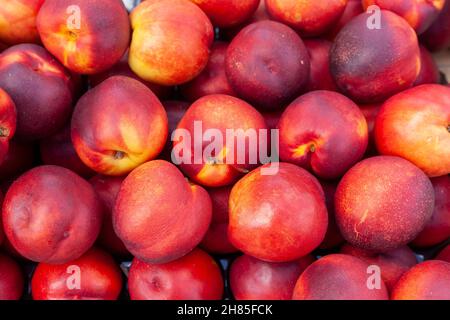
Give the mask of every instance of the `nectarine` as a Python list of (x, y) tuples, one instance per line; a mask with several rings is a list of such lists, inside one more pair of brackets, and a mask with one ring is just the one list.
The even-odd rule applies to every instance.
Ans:
[(116, 76), (109, 78), (93, 89), (87, 92), (77, 103), (72, 118), (71, 131), (72, 141), (78, 155), (87, 166), (99, 173), (107, 175), (122, 175), (129, 172), (139, 165), (149, 160), (156, 158), (163, 149), (168, 135), (168, 122), (166, 112), (158, 99), (145, 85), (134, 79), (122, 76)]
[(32, 169), (21, 176), (11, 185), (5, 197), (2, 214), (4, 229), (6, 235), (14, 247), (20, 254), (29, 259), (37, 262), (56, 263), (65, 263), (79, 257), (90, 248), (96, 239), (100, 230), (102, 214), (101, 205), (94, 190), (89, 183), (68, 169), (55, 166), (39, 166)]
[(363, 160), (350, 169), (344, 176), (338, 186), (335, 197), (336, 220), (340, 230), (345, 239), (353, 245), (360, 248), (375, 251), (382, 252), (395, 249), (408, 243), (414, 239), (425, 226), (433, 213), (435, 197), (433, 187), (427, 176), (418, 168), (408, 161), (398, 157), (386, 156), (378, 156)]
[(23, 294), (24, 288), (24, 275), (19, 265), (11, 258), (7, 256), (0, 252), (0, 300), (19, 300)]
[(14, 103), (10, 97), (5, 91), (0, 88), (0, 164), (2, 163), (8, 152), (9, 146), (9, 142), (15, 133), (17, 119), (16, 108)]
[(130, 296), (132, 300), (218, 300), (222, 298), (223, 292), (223, 278), (219, 267), (213, 258), (200, 249), (196, 249), (180, 259), (164, 264), (149, 264), (142, 261), (137, 258), (133, 260), (129, 273), (128, 280), (128, 285)]
[(113, 223), (116, 233), (123, 242), (128, 250), (138, 259), (149, 263), (164, 263), (175, 260), (185, 255), (193, 249), (200, 243), (208, 229), (211, 220), (212, 212), (211, 200), (206, 190), (187, 181), (179, 170), (171, 163), (161, 160), (154, 160), (141, 165), (130, 173), (123, 182), (118, 195), (113, 213)]
[(324, 193), (317, 179), (305, 170), (292, 164), (280, 163), (276, 174), (266, 176), (263, 171), (268, 165), (257, 168), (236, 183), (231, 192), (229, 203), (229, 224), (228, 235), (232, 244), (245, 253), (259, 259), (272, 262), (283, 262), (295, 260), (306, 255), (318, 247), (324, 238), (327, 228), (327, 212)]

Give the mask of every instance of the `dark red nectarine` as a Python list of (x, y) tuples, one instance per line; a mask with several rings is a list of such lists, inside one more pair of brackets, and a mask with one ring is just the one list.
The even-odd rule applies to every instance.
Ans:
[(336, 37), (330, 55), (330, 66), (332, 75), (338, 87), (347, 95), (360, 103), (373, 103), (380, 102), (391, 96), (412, 86), (420, 71), (420, 52), (417, 37), (414, 31), (404, 19), (389, 11), (381, 10), (380, 15), (381, 22), (379, 26), (370, 24), (372, 17), (371, 13), (360, 14), (345, 25)]
[[(310, 66), (309, 55), (301, 38), (291, 29), (285, 25), (272, 21), (262, 21), (251, 24), (242, 29), (229, 45), (226, 56), (226, 74), (232, 87), (238, 96), (260, 108), (274, 110), (280, 109), (298, 95), (308, 82)], [(276, 42), (276, 46), (267, 44)]]
[[(421, 37), (421, 40), (430, 50), (435, 51), (441, 50), (450, 47), (450, 1), (445, 1), (444, 7), (439, 15), (432, 25), (428, 29)], [(437, 0), (439, 2), (443, 0)]]
[(19, 265), (11, 258), (7, 256), (0, 252), (0, 300), (19, 300), (23, 294), (24, 288), (24, 275)]

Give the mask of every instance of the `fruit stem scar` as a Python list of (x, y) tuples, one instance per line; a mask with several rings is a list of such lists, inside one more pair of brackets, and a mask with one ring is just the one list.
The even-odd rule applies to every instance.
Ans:
[(450, 134), (450, 124), (448, 124), (447, 126), (447, 130)]
[(311, 144), (310, 147), (310, 152), (314, 153), (316, 150), (316, 146), (313, 144)]
[(125, 157), (125, 153), (121, 151), (115, 151), (113, 155), (114, 157), (114, 159), (119, 160), (123, 159)]
[(5, 128), (1, 127), (0, 128), (0, 137), (8, 137), (9, 133), (9, 130)]

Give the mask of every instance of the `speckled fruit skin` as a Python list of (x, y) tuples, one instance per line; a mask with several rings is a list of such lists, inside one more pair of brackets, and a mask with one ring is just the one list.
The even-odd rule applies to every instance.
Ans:
[(45, 0), (10, 0), (6, 1), (3, 1), (0, 10), (0, 42), (6, 43), (11, 45), (23, 43), (37, 43), (40, 41), (38, 32), (36, 26), (36, 17), (44, 1)]
[(375, 138), (378, 151), (382, 154), (400, 156), (410, 161), (419, 167), (430, 177), (442, 176), (450, 173), (450, 87), (432, 84), (428, 84), (413, 88), (396, 95), (384, 103), (377, 118), (375, 125)]
[(434, 260), (429, 260), (417, 265), (404, 274), (398, 282), (393, 291), (391, 298), (393, 300), (450, 300), (450, 263), (444, 261)]
[(417, 264), (417, 260), (413, 251), (407, 246), (403, 246), (393, 250), (382, 253), (377, 253), (361, 249), (359, 249), (348, 244), (346, 244), (340, 248), (340, 253), (354, 256), (366, 262), (370, 265), (375, 265), (379, 267), (381, 271), (381, 276), (388, 290), (391, 291), (397, 282), (404, 273)]
[[(62, 64), (72, 71), (81, 74), (92, 74), (101, 72), (110, 68), (119, 61), (127, 49), (130, 41), (130, 24), (126, 9), (120, 0), (59, 0), (55, 1), (45, 1), (41, 8), (37, 17), (37, 27), (43, 44)], [(69, 9), (76, 5), (79, 9), (79, 22), (76, 12)]]
[[(259, 152), (261, 144), (267, 144), (267, 135), (261, 135), (267, 128), (263, 116), (254, 108), (243, 100), (228, 95), (209, 95), (198, 100), (190, 106), (177, 126), (177, 134), (174, 138), (173, 143), (174, 147), (173, 156), (179, 164), (183, 172), (192, 180), (207, 187), (220, 187), (232, 184), (250, 170), (256, 167), (260, 161)], [(214, 159), (208, 162), (204, 159), (203, 154), (211, 142), (203, 141), (203, 137), (196, 133), (194, 125), (201, 120), (203, 134), (211, 129), (219, 130), (223, 138), (223, 146), (221, 150), (213, 153)], [(256, 135), (256, 139), (250, 140), (249, 136), (243, 137), (232, 136), (233, 142), (227, 140), (227, 130), (240, 130), (245, 131), (252, 130)], [(191, 149), (191, 159), (184, 159), (182, 150)], [(196, 157), (195, 149), (202, 150), (202, 157)], [(226, 151), (226, 146), (234, 146), (234, 152)], [(182, 134), (186, 129), (190, 136), (185, 138)], [(238, 158), (239, 154), (244, 154), (243, 160)], [(256, 140), (256, 146), (249, 143)], [(243, 143), (238, 143), (245, 140), (245, 151)], [(230, 158), (231, 153), (234, 157)]]
[(439, 68), (436, 63), (436, 62), (430, 52), (425, 47), (421, 45), (420, 47), (421, 57), (421, 67), (420, 72), (417, 78), (414, 83), (414, 86), (418, 86), (424, 84), (438, 84), (440, 81), (440, 73)]
[(450, 245), (447, 245), (436, 257), (435, 259), (445, 261), (450, 263)]
[(296, 164), (310, 170), (321, 178), (330, 179), (340, 177), (354, 164), (362, 158), (366, 150), (368, 142), (368, 132), (366, 120), (356, 104), (341, 94), (329, 91), (314, 91), (300, 97), (290, 104), (284, 112), (278, 124), (280, 136), (279, 152), (281, 160)]
[(120, 60), (113, 66), (107, 70), (101, 73), (97, 73), (89, 76), (89, 84), (93, 87), (98, 85), (105, 80), (113, 76), (124, 76), (132, 78), (141, 82), (147, 86), (158, 98), (163, 99), (169, 96), (171, 92), (172, 88), (171, 87), (163, 86), (150, 82), (146, 81), (142, 79), (135, 73), (131, 69), (128, 63), (129, 56), (127, 51)]
[(324, 191), (326, 204), (328, 213), (328, 226), (326, 234), (324, 239), (318, 248), (327, 250), (335, 248), (344, 242), (344, 240), (336, 223), (334, 203), (334, 199), (337, 186), (337, 183), (333, 182), (329, 182), (321, 181), (321, 185)]
[[(298, 95), (308, 82), (310, 66), (309, 55), (301, 38), (290, 28), (280, 23), (272, 21), (261, 21), (249, 25), (242, 30), (238, 34), (229, 45), (226, 56), (226, 73), (231, 86), (239, 96), (257, 107), (268, 110), (278, 110)], [(277, 46), (267, 46), (268, 43), (277, 43)]]
[(438, 17), (425, 33), (421, 36), (421, 40), (430, 50), (435, 51), (441, 50), (450, 47), (450, 1), (445, 1), (444, 7)]
[(133, 260), (128, 279), (128, 285), (131, 300), (221, 300), (223, 293), (223, 278), (219, 267), (213, 258), (200, 249), (196, 249), (185, 256), (175, 261), (164, 264), (148, 264), (136, 258)]
[(2, 163), (8, 152), (9, 147), (9, 143), (11, 139), (14, 135), (16, 130), (17, 116), (15, 104), (9, 95), (5, 91), (0, 88), (0, 164)]
[(293, 295), (293, 300), (388, 300), (389, 298), (385, 284), (382, 280), (380, 289), (369, 289), (367, 283), (369, 275), (367, 269), (369, 265), (358, 258), (349, 255), (337, 254), (330, 254), (318, 260), (309, 266), (302, 274), (299, 278), (296, 284)]
[(224, 187), (220, 188), (212, 188), (208, 190), (210, 196), (212, 201), (212, 220), (208, 230), (200, 245), (203, 249), (212, 254), (229, 254), (239, 251), (229, 242), (227, 233), (229, 218), (228, 214), (229, 202), (229, 198), (231, 191), (231, 187)]
[(93, 89), (89, 90), (78, 102), (73, 113), (71, 125), (71, 137), (76, 151), (83, 162), (93, 170), (101, 174), (119, 176), (129, 172), (139, 165), (149, 160), (156, 158), (163, 149), (168, 135), (168, 124), (167, 115), (162, 105), (156, 96), (142, 83), (134, 79), (122, 76), (115, 76), (109, 78)]
[(331, 75), (329, 62), (330, 60), (330, 53), (332, 45), (332, 42), (324, 39), (306, 39), (304, 43), (308, 51), (310, 59), (310, 74), (308, 84), (306, 88), (306, 92), (317, 90), (339, 91)]
[(317, 36), (324, 33), (336, 23), (344, 11), (347, 4), (348, 0), (311, 1), (305, 0), (265, 0), (267, 10), (272, 18), (288, 25), (295, 29), (303, 36)]
[(209, 51), (214, 38), (214, 31), (211, 22), (202, 10), (196, 5), (187, 0), (148, 0), (143, 2), (134, 9), (130, 16), (133, 32), (129, 56), (129, 64), (132, 70), (142, 79), (163, 85), (177, 85), (188, 82), (197, 76), (207, 64), (209, 56)]
[(71, 136), (70, 123), (63, 128), (63, 129), (48, 137), (40, 140), (39, 145), (41, 159), (44, 164), (61, 166), (71, 170), (83, 177), (88, 178), (94, 175), (95, 173), (92, 169), (88, 168), (81, 160), (76, 152), (71, 140)]
[(391, 96), (412, 86), (420, 71), (420, 52), (417, 37), (414, 31), (404, 19), (389, 11), (381, 10), (381, 29), (369, 29), (366, 25), (372, 14), (364, 13), (351, 20), (337, 35), (331, 50), (330, 65), (332, 75), (338, 87), (348, 96), (360, 103), (373, 103), (380, 102)]
[(344, 176), (338, 186), (335, 197), (336, 220), (340, 230), (345, 239), (354, 246), (364, 249), (382, 252), (394, 249), (406, 244), (413, 240), (425, 226), (432, 214), (435, 200), (433, 187), (427, 176), (418, 168), (408, 161), (398, 157), (386, 156), (378, 156), (363, 160), (350, 169)]
[(280, 263), (274, 263), (262, 261), (247, 255), (242, 255), (232, 262), (230, 273), (230, 284), (233, 295), (236, 300), (291, 300), (295, 284), (300, 275), (315, 259), (310, 254), (296, 261)]
[(446, 1), (442, 0), (423, 1), (421, 0), (363, 0), (362, 3), (365, 11), (370, 5), (375, 5), (382, 9), (391, 11), (403, 18), (413, 27), (417, 34), (421, 34), (430, 27), (432, 23), (436, 20), (439, 14), (442, 10)]
[(413, 245), (419, 247), (428, 247), (436, 245), (450, 238), (450, 178), (447, 174), (447, 176), (432, 178), (431, 181), (433, 185), (435, 193), (435, 206), (433, 214), (431, 218), (425, 227), (413, 242)]
[(262, 170), (266, 165), (254, 170), (236, 183), (231, 192), (229, 206), (229, 224), (228, 235), (232, 244), (245, 253), (259, 259), (272, 262), (283, 262), (292, 261), (308, 254), (321, 244), (326, 232), (328, 219), (325, 201), (324, 193), (317, 179), (305, 170), (292, 164), (284, 163), (279, 163), (278, 173), (271, 175), (264, 175)]
[(33, 261), (51, 263), (65, 263), (79, 257), (90, 248), (96, 239), (100, 230), (102, 214), (101, 205), (93, 189), (89, 183), (68, 169), (55, 166), (38, 166), (25, 173), (12, 184), (7, 193), (3, 205), (3, 223), (6, 235), (16, 250), (25, 257)]
[(0, 300), (19, 300), (23, 294), (24, 288), (24, 275), (21, 270), (19, 265), (11, 258), (3, 254), (0, 254)]
[(190, 0), (195, 3), (207, 14), (214, 26), (222, 28), (229, 28), (243, 23), (251, 17), (258, 7), (260, 0)]
[(213, 44), (211, 50), (209, 61), (205, 68), (196, 78), (180, 87), (183, 97), (189, 101), (193, 102), (204, 96), (214, 94), (224, 94), (234, 96), (236, 95), (227, 78), (225, 70), (225, 57), (229, 43), (217, 41)]
[(72, 111), (73, 92), (74, 86), (71, 74), (41, 46), (33, 44), (20, 44), (5, 50), (0, 57), (0, 87), (8, 93), (16, 105), (17, 113), (17, 128), (16, 135), (22, 139), (35, 140), (51, 135), (63, 127), (69, 118)]
[(116, 201), (113, 213), (113, 223), (116, 233), (131, 253), (140, 260), (150, 263), (164, 263), (178, 259), (188, 253), (200, 243), (208, 229), (212, 215), (212, 207), (211, 200), (206, 190), (188, 182), (180, 171), (171, 163), (161, 160), (155, 160), (146, 163), (133, 170), (123, 182)]
[(101, 231), (97, 239), (97, 243), (113, 255), (120, 257), (129, 257), (130, 254), (121, 240), (119, 239), (114, 230), (112, 220), (112, 214), (117, 196), (123, 181), (126, 177), (114, 177), (97, 175), (92, 178), (89, 181), (96, 192), (103, 206), (103, 222)]
[[(110, 255), (103, 251), (95, 248), (92, 248), (78, 259), (62, 264), (57, 265), (42, 263), (38, 264), (32, 277), (31, 286), (32, 296), (34, 300), (116, 300), (121, 292), (122, 286), (122, 273), (118, 265)], [(68, 288), (68, 283), (71, 283), (71, 278), (75, 277), (77, 273), (72, 269), (74, 266), (79, 268), (80, 282), (80, 289), (72, 289)]]

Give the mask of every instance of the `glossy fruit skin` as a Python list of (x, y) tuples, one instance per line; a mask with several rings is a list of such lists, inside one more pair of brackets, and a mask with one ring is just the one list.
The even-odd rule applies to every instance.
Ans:
[(280, 163), (277, 172), (272, 174), (267, 174), (263, 170), (267, 169), (268, 165), (257, 168), (236, 183), (232, 190), (230, 198), (228, 235), (232, 244), (245, 253), (261, 260), (272, 262), (285, 262), (295, 260), (306, 255), (319, 246), (324, 238), (327, 228), (328, 218), (323, 191), (317, 179), (303, 169), (292, 164)]
[(236, 300), (291, 300), (295, 284), (301, 273), (315, 260), (313, 256), (308, 255), (296, 261), (280, 263), (274, 263), (262, 261), (247, 255), (242, 255), (234, 260), (231, 266), (230, 273), (230, 284), (233, 295)]
[(130, 39), (130, 24), (127, 12), (121, 0), (60, 0), (56, 1), (45, 1), (37, 17), (37, 27), (44, 46), (68, 69), (79, 74), (95, 74), (109, 69), (121, 59), (128, 47)]
[(368, 132), (366, 120), (357, 105), (341, 94), (329, 91), (313, 91), (300, 97), (290, 104), (284, 112), (277, 127), (280, 131), (280, 157), (282, 161), (290, 162), (308, 169), (320, 177), (327, 179), (332, 179), (340, 177), (354, 164), (362, 158), (366, 150), (368, 142)]
[(229, 44), (225, 42), (218, 41), (213, 43), (210, 54), (208, 63), (205, 68), (196, 78), (180, 87), (181, 93), (186, 100), (193, 102), (204, 96), (215, 94), (224, 94), (234, 96), (236, 95), (227, 78), (225, 70), (225, 60), (226, 54)]
[(147, 0), (139, 4), (132, 12), (130, 16), (133, 32), (129, 56), (129, 64), (131, 68), (138, 76), (147, 81), (167, 86), (183, 84), (195, 78), (204, 68), (208, 61), (210, 48), (214, 39), (214, 28), (206, 15), (198, 6), (187, 0), (174, 0), (170, 1), (160, 0)]
[(24, 290), (25, 278), (23, 273), (19, 265), (11, 258), (1, 253), (0, 256), (0, 300), (19, 300), (22, 296)]
[(309, 266), (301, 275), (296, 284), (293, 295), (293, 300), (388, 300), (389, 296), (385, 284), (381, 280), (381, 285), (379, 289), (370, 289), (367, 285), (369, 275), (367, 271), (369, 266), (367, 263), (353, 256), (340, 254), (330, 254), (318, 260)]
[(221, 300), (223, 293), (223, 278), (219, 267), (213, 258), (200, 249), (196, 249), (175, 261), (163, 264), (148, 264), (136, 258), (133, 260), (128, 279), (128, 285), (131, 300)]
[(36, 17), (41, 7), (45, 0), (9, 0), (2, 3), (0, 10), (0, 42), (11, 45), (23, 43), (40, 43), (39, 35), (36, 26)]
[[(226, 73), (231, 86), (239, 96), (256, 107), (268, 110), (278, 110), (295, 98), (307, 84), (309, 76), (310, 65), (308, 52), (301, 38), (291, 29), (285, 25), (272, 21), (261, 21), (252, 24), (242, 29), (229, 45), (226, 56)], [(276, 47), (267, 45), (267, 41), (277, 43)]]
[(123, 182), (116, 201), (113, 213), (113, 223), (116, 233), (131, 253), (140, 260), (150, 263), (166, 263), (177, 259), (185, 255), (196, 247), (202, 240), (211, 222), (212, 208), (211, 200), (206, 190), (189, 182), (173, 164), (162, 160), (154, 160), (141, 165), (130, 173)]
[(145, 85), (134, 79), (122, 76), (115, 76), (109, 78), (93, 89), (89, 90), (78, 102), (73, 113), (71, 124), (71, 137), (76, 151), (80, 158), (88, 167), (97, 172), (106, 175), (120, 176), (129, 172), (141, 164), (157, 157), (164, 147), (168, 133), (168, 124), (167, 115), (160, 101)]
[(55, 166), (39, 166), (32, 169), (21, 176), (12, 184), (7, 193), (3, 205), (3, 223), (6, 235), (16, 250), (25, 257), (33, 261), (58, 264), (67, 262), (78, 258), (92, 246), (100, 230), (102, 214), (100, 203), (95, 192), (89, 183), (68, 169)]
[[(420, 71), (420, 52), (416, 34), (406, 21), (390, 11), (380, 10), (382, 24), (380, 29), (368, 29), (367, 24), (370, 19), (371, 13), (364, 13), (351, 20), (337, 35), (331, 50), (330, 61), (331, 74), (340, 90), (357, 103), (372, 103), (381, 102), (393, 95), (412, 86)], [(381, 47), (379, 43), (385, 44)]]
[(431, 247), (447, 240), (450, 236), (450, 178), (447, 174), (447, 176), (436, 177), (431, 179), (435, 193), (435, 206), (432, 217), (428, 222), (425, 227), (411, 244), (417, 247)]
[(39, 45), (31, 44), (20, 44), (5, 50), (0, 57), (0, 87), (7, 92), (15, 104), (17, 113), (17, 128), (16, 135), (23, 140), (36, 140), (49, 136), (62, 128), (70, 117), (74, 95), (74, 80), (72, 76), (49, 52)]
[(365, 11), (370, 6), (375, 5), (382, 9), (391, 11), (397, 14), (406, 20), (415, 30), (417, 34), (421, 34), (430, 27), (432, 23), (436, 20), (443, 8), (446, 0), (421, 1), (419, 0), (363, 0), (362, 3)]
[(9, 142), (14, 135), (16, 130), (16, 126), (17, 118), (16, 108), (14, 103), (10, 97), (4, 90), (0, 88), (0, 164), (2, 163), (8, 152), (9, 146)]
[(393, 291), (391, 298), (393, 300), (450, 300), (450, 292), (448, 289), (450, 286), (450, 263), (448, 262), (437, 260), (429, 260), (417, 265), (404, 274), (398, 282)]
[[(115, 300), (118, 298), (122, 288), (122, 273), (118, 265), (110, 255), (103, 251), (96, 248), (92, 248), (78, 259), (62, 264), (55, 265), (53, 264), (41, 263), (36, 267), (31, 282), (31, 286), (32, 296), (34, 300)], [(77, 275), (79, 275), (79, 288), (72, 288), (68, 285), (77, 285), (75, 280)]]
[(221, 188), (212, 188), (207, 189), (212, 201), (212, 220), (208, 230), (200, 245), (204, 250), (212, 254), (230, 254), (238, 251), (229, 241), (227, 232), (229, 220), (228, 213), (229, 204), (229, 199), (231, 191), (231, 187), (223, 187)]
[[(202, 97), (190, 106), (179, 123), (173, 141), (173, 160), (180, 165), (181, 170), (193, 181), (207, 187), (221, 187), (233, 184), (250, 170), (258, 166), (261, 160), (260, 155), (261, 150), (268, 144), (268, 137), (266, 124), (262, 115), (254, 108), (243, 100), (230, 96), (217, 94)], [(221, 150), (212, 150), (210, 154), (206, 154), (211, 142), (204, 138), (209, 130), (213, 130), (222, 136), (222, 143), (217, 147)], [(235, 135), (227, 135), (228, 130), (234, 130)], [(256, 138), (252, 140), (250, 135), (244, 135), (248, 131)], [(197, 133), (199, 125), (201, 125), (201, 133)], [(244, 134), (240, 135), (238, 130), (243, 130)], [(201, 150), (200, 156), (196, 150)], [(233, 152), (227, 150), (233, 148)], [(206, 161), (204, 156), (209, 157)]]
[(433, 177), (441, 176), (450, 173), (450, 87), (433, 84), (428, 84), (412, 88), (396, 95), (384, 103), (380, 111), (375, 124), (375, 138), (378, 151), (382, 154), (400, 156), (412, 162), (425, 172), (428, 176)]
[(69, 169), (83, 177), (87, 178), (92, 176), (96, 173), (92, 169), (88, 168), (81, 160), (76, 152), (71, 140), (71, 136), (70, 123), (63, 128), (63, 129), (48, 137), (40, 140), (39, 147), (41, 159), (44, 164), (49, 165), (57, 165)]
[(248, 20), (258, 8), (260, 0), (190, 0), (195, 3), (207, 14), (214, 26), (222, 28), (229, 28), (241, 24)]
[(354, 256), (366, 262), (370, 265), (374, 265), (380, 268), (382, 278), (389, 292), (392, 290), (402, 275), (417, 264), (417, 259), (414, 252), (407, 246), (403, 246), (393, 250), (382, 253), (377, 253), (361, 249), (359, 249), (348, 244), (344, 244), (340, 249), (340, 253)]
[(439, 15), (432, 25), (431, 25), (421, 37), (421, 40), (430, 50), (435, 51), (441, 50), (450, 47), (450, 2), (446, 0), (444, 7)]
[(336, 220), (343, 237), (350, 243), (358, 248), (381, 252), (395, 249), (408, 243), (414, 239), (425, 226), (431, 217), (433, 212), (435, 199), (433, 187), (427, 176), (418, 168), (408, 161), (398, 157), (386, 156), (378, 156), (363, 160), (350, 169), (344, 176), (338, 186), (335, 197)]
[(130, 254), (123, 243), (114, 231), (112, 220), (112, 214), (117, 196), (120, 190), (120, 188), (125, 178), (124, 176), (116, 177), (97, 175), (89, 180), (97, 194), (103, 206), (103, 222), (101, 230), (97, 240), (97, 244), (106, 249), (110, 253), (121, 258), (128, 257)]
[(273, 19), (284, 23), (290, 26), (299, 32), (303, 36), (317, 36), (323, 34), (333, 26), (339, 19), (344, 11), (348, 1), (346, 0), (330, 0), (325, 3), (318, 1), (290, 0), (265, 0), (266, 7), (269, 14)]
[(344, 10), (344, 11), (339, 19), (327, 33), (326, 36), (327, 39), (334, 40), (334, 39), (341, 29), (351, 20), (355, 17), (364, 12), (362, 5), (361, 0), (349, 0)]

